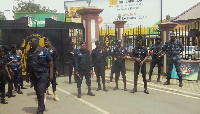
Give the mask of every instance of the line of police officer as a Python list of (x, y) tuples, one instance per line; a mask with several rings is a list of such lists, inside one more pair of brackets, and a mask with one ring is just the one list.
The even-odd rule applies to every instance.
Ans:
[[(131, 93), (133, 93), (137, 92), (137, 83), (139, 72), (140, 71), (141, 71), (143, 79), (144, 85), (144, 93), (149, 94), (149, 92), (147, 89), (147, 82), (150, 82), (151, 80), (152, 73), (155, 66), (157, 63), (158, 71), (158, 75), (157, 82), (160, 82), (161, 67), (163, 66), (163, 60), (165, 53), (167, 56), (167, 80), (164, 84), (164, 85), (168, 85), (170, 84), (171, 72), (174, 64), (179, 77), (179, 87), (182, 87), (182, 80), (181, 71), (180, 67), (181, 63), (179, 55), (183, 50), (183, 45), (179, 40), (175, 39), (175, 35), (172, 31), (172, 33), (170, 33), (170, 40), (166, 42), (165, 41), (165, 45), (161, 43), (161, 39), (160, 36), (156, 36), (156, 43), (151, 46), (149, 51), (150, 51), (149, 55), (148, 52), (147, 48), (142, 45), (142, 40), (143, 40), (142, 36), (138, 36), (136, 39), (136, 45), (132, 51), (132, 59), (135, 61), (134, 66), (134, 87)], [(95, 42), (96, 48), (92, 50), (91, 57), (89, 53), (89, 52), (85, 47), (85, 42), (81, 42), (81, 49), (79, 50), (74, 51), (74, 49), (73, 49), (69, 52), (74, 54), (71, 54), (71, 58), (73, 58), (74, 64), (69, 67), (73, 68), (74, 65), (75, 69), (75, 81), (77, 78), (78, 82), (77, 84), (78, 92), (78, 96), (80, 99), (81, 95), (81, 85), (84, 74), (86, 77), (86, 82), (88, 86), (88, 95), (90, 95), (94, 96), (93, 92), (92, 94), (90, 88), (91, 84), (91, 80), (90, 80), (92, 72), (92, 67), (94, 67), (94, 70), (97, 77), (97, 82), (98, 84), (97, 91), (102, 90), (100, 80), (100, 75), (102, 79), (103, 88), (104, 92), (109, 90), (105, 87), (105, 70), (107, 67), (106, 57), (107, 55), (104, 49), (99, 46), (101, 42), (97, 41)], [(127, 91), (126, 86), (126, 76), (125, 59), (127, 56), (127, 52), (125, 48), (121, 46), (122, 41), (118, 39), (117, 44), (117, 46), (113, 51), (111, 55), (113, 59), (112, 64), (112, 68), (110, 77), (110, 81), (112, 81), (113, 75), (114, 72), (116, 74), (115, 79), (116, 86), (115, 86), (114, 90), (118, 90), (118, 82), (120, 74), (120, 71), (123, 79), (124, 87), (124, 91)], [(149, 79), (147, 81), (146, 76), (146, 64), (145, 62), (151, 55), (152, 59), (152, 60), (150, 64)], [(70, 77), (71, 77), (73, 69), (71, 69)], [(71, 82), (71, 78), (70, 79), (70, 84)]]

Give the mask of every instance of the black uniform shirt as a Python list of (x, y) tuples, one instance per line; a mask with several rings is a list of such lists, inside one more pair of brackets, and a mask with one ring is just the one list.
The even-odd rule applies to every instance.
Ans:
[(106, 53), (104, 49), (100, 48), (96, 48), (92, 50), (92, 59), (93, 65), (98, 65), (98, 64), (102, 65), (103, 64), (105, 66), (107, 66), (106, 55)]
[(49, 76), (49, 62), (52, 61), (52, 58), (50, 54), (47, 49), (39, 46), (37, 51), (35, 54), (34, 51), (31, 47), (31, 50), (30, 48), (27, 54), (27, 63), (28, 71), (29, 73), (33, 73), (35, 74), (37, 78), (44, 76)]
[(135, 47), (132, 52), (132, 56), (137, 58), (141, 60), (139, 61), (143, 61), (144, 60), (147, 55), (148, 57), (148, 52), (146, 47)]
[(0, 57), (0, 71), (5, 70), (5, 67), (7, 63), (7, 58), (5, 56), (1, 56), (3, 57)]
[(49, 48), (46, 48), (51, 56), (53, 60), (53, 65), (55, 70), (58, 70), (57, 63), (57, 52), (55, 48), (54, 48), (51, 44)]
[(118, 63), (120, 65), (125, 65), (125, 59), (123, 58), (120, 57), (124, 57), (127, 53), (126, 49), (123, 47), (121, 47), (120, 51), (117, 46), (114, 51), (114, 57), (117, 58), (116, 63)]

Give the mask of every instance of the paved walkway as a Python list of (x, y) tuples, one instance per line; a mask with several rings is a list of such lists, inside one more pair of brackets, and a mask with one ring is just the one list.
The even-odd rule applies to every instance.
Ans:
[[(182, 93), (194, 96), (196, 96), (200, 97), (200, 81), (196, 82), (198, 81), (191, 81), (183, 80), (183, 87), (179, 87), (179, 80), (175, 79), (171, 79), (170, 81), (170, 85), (163, 85), (163, 84), (166, 80), (166, 76), (161, 75), (161, 82), (157, 82), (157, 76), (158, 75), (154, 74), (152, 76), (152, 81), (150, 82), (148, 82), (148, 88), (150, 87), (157, 88), (165, 90), (171, 91), (175, 92), (174, 91), (178, 93)], [(134, 74), (133, 71), (128, 71), (126, 72), (127, 82), (132, 83), (133, 83), (134, 78)], [(143, 80), (140, 72), (138, 79), (138, 83), (141, 84), (143, 84)], [(109, 79), (110, 73), (110, 69), (107, 69), (106, 72), (106, 77), (108, 81)], [(120, 79), (122, 80), (122, 78), (120, 75)], [(147, 75), (146, 74), (148, 80), (148, 73)]]

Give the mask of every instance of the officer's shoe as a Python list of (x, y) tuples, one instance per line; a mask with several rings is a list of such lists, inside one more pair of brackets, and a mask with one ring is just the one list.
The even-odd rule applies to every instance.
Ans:
[(59, 101), (59, 99), (55, 91), (54, 94), (54, 99), (55, 101)]
[(102, 90), (101, 86), (100, 84), (96, 90), (97, 91)]
[(148, 79), (147, 82), (151, 82), (151, 79)]
[(137, 92), (137, 89), (134, 89), (130, 92), (133, 93)]
[(17, 92), (18, 94), (22, 94), (24, 93), (20, 90), (18, 90)]
[(7, 92), (6, 95), (7, 96), (10, 94)]
[(179, 83), (179, 87), (182, 87), (184, 85), (181, 83)]
[(149, 94), (149, 92), (146, 88), (144, 91), (144, 93)]
[(37, 114), (43, 114), (43, 111), (39, 111), (38, 109)]
[(81, 88), (78, 88), (78, 98), (81, 98)]
[(3, 104), (7, 104), (9, 103), (4, 100), (6, 99), (1, 99), (1, 103)]
[(117, 85), (113, 90), (117, 90), (118, 89)]
[(157, 82), (161, 82), (159, 77), (157, 80)]
[(126, 87), (125, 89), (124, 87), (124, 91), (127, 91)]
[(103, 91), (108, 92), (108, 90), (105, 86), (103, 89)]
[(8, 95), (8, 98), (17, 96), (15, 95)]
[(170, 83), (171, 82), (167, 81), (162, 85), (169, 85)]
[(48, 89), (47, 88), (47, 93), (48, 95), (52, 95), (53, 93)]
[(96, 95), (90, 91), (88, 91), (87, 95), (94, 96)]

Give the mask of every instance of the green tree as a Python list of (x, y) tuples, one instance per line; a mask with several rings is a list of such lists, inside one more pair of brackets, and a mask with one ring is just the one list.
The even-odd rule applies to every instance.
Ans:
[(41, 4), (36, 4), (34, 0), (25, 1), (21, 0), (16, 0), (17, 2), (17, 6), (14, 6), (13, 9), (13, 13), (17, 13), (22, 12), (20, 13), (25, 12), (40, 12), (41, 13), (42, 12), (55, 13), (58, 11), (56, 9), (52, 10), (44, 6), (39, 5)]
[(3, 12), (0, 12), (0, 20), (6, 20), (6, 18)]

